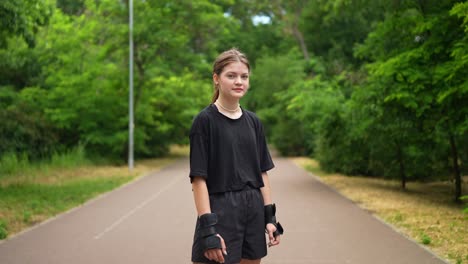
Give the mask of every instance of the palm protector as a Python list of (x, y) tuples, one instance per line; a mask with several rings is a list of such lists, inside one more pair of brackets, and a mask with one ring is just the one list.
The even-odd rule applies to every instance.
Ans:
[(284, 230), (280, 223), (276, 221), (276, 215), (275, 217), (276, 211), (276, 205), (274, 204), (264, 205), (265, 224), (265, 226), (269, 223), (273, 224), (276, 228), (276, 230), (273, 234), (274, 237), (278, 237), (276, 236), (281, 235), (284, 233)]
[(198, 236), (202, 239), (203, 243), (202, 243), (204, 251), (208, 250), (209, 249), (214, 249), (218, 248), (221, 249), (221, 241), (217, 234), (215, 227), (218, 221), (217, 215), (213, 213), (206, 213), (208, 214), (204, 214), (199, 217), (199, 221)]

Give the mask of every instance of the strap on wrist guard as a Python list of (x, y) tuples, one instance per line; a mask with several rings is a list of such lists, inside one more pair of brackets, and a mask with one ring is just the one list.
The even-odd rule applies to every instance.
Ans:
[(202, 238), (204, 251), (217, 248), (221, 249), (221, 241), (219, 237), (217, 236), (217, 232), (215, 226), (217, 224), (218, 218), (217, 220), (217, 215), (213, 213), (206, 213), (208, 214), (204, 214), (199, 217), (199, 226), (198, 233), (197, 235)]
[(284, 233), (284, 230), (280, 223), (276, 221), (276, 205), (274, 204), (270, 204), (265, 206), (264, 205), (265, 215), (265, 226), (269, 223), (273, 224), (276, 228), (277, 229), (273, 234), (274, 237), (278, 237), (276, 236), (281, 235)]

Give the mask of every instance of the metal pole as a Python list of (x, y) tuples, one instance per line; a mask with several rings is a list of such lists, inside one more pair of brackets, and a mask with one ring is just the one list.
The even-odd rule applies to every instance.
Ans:
[(133, 0), (129, 0), (129, 146), (128, 161), (129, 171), (132, 171), (134, 167), (134, 129), (133, 98), (133, 56), (134, 58), (133, 51)]

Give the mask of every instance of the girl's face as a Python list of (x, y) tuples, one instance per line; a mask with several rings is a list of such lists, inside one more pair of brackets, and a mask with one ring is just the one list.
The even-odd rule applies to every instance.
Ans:
[(235, 99), (239, 100), (241, 98), (245, 95), (249, 87), (249, 71), (246, 65), (241, 62), (233, 62), (224, 67), (224, 68), (220, 75), (214, 74), (213, 77), (214, 82), (219, 86), (220, 97), (230, 100)]

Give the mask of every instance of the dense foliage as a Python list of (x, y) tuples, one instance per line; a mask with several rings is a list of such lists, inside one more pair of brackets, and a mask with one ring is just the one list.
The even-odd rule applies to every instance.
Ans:
[[(319, 160), (324, 169), (339, 172), (401, 179), (403, 189), (407, 180), (450, 179), (454, 181), (456, 199), (462, 195), (461, 181), (468, 168), (468, 3), (463, 1), (409, 0), (388, 1), (380, 0), (304, 0), (284, 1), (200, 0), (194, 1), (134, 0), (135, 11), (135, 154), (138, 158), (164, 155), (171, 143), (187, 143), (187, 133), (193, 116), (209, 102), (211, 91), (211, 62), (220, 51), (236, 46), (249, 55), (253, 67), (251, 90), (243, 102), (246, 108), (256, 111), (264, 123), (270, 140), (283, 155), (310, 155)], [(49, 158), (53, 153), (69, 150), (79, 145), (84, 146), (89, 156), (125, 161), (128, 138), (128, 1), (100, 0), (62, 0), (18, 1), (8, 0), (0, 4), (0, 156), (15, 153), (33, 159)]]

